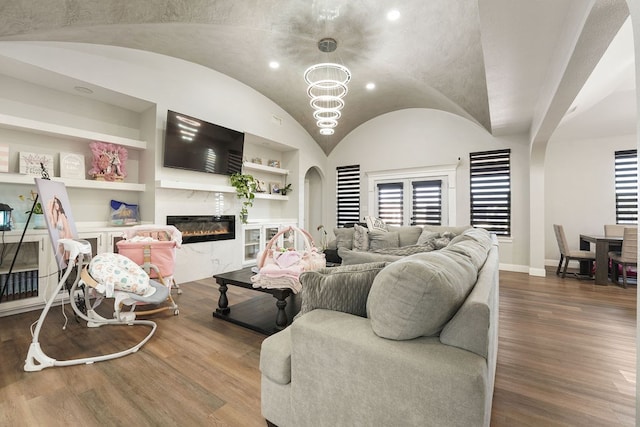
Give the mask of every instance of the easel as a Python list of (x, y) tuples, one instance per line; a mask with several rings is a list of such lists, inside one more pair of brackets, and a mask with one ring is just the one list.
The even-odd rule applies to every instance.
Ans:
[[(27, 218), (27, 220), (14, 255), (8, 271), (7, 273), (7, 277), (10, 277), (12, 273), (21, 247), (26, 233), (27, 228), (36, 206), (38, 202), (38, 195), (37, 193), (34, 199), (32, 207)], [(41, 175), (42, 179), (50, 180), (50, 178), (48, 173), (45, 168), (43, 163), (40, 163), (41, 169)], [(0, 302), (4, 294), (7, 287), (8, 279), (0, 291)]]

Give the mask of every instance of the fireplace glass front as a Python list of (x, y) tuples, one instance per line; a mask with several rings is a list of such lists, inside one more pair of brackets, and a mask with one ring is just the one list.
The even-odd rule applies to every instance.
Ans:
[(174, 225), (182, 234), (182, 243), (191, 243), (222, 240), (228, 240), (235, 239), (235, 216), (231, 215), (214, 216), (200, 215), (195, 216), (167, 216), (167, 225)]

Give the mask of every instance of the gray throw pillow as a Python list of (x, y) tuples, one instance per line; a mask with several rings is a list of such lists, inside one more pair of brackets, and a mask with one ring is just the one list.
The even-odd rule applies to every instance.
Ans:
[(368, 229), (356, 224), (354, 226), (353, 249), (358, 250), (364, 251), (368, 251), (369, 249)]
[(369, 231), (369, 250), (378, 250), (388, 248), (395, 248), (399, 247), (399, 236), (398, 231), (394, 232)]
[(375, 277), (388, 263), (384, 262), (370, 263), (329, 268), (323, 268), (302, 273), (299, 278), (302, 285), (301, 298), (301, 309), (297, 317), (315, 309), (326, 309), (348, 313), (366, 318), (366, 303), (369, 290)]
[(353, 248), (353, 244), (354, 228), (339, 228), (335, 227), (333, 231), (336, 238), (336, 248), (344, 248), (351, 249)]
[(419, 226), (398, 226), (388, 225), (388, 231), (392, 232), (397, 231), (399, 234), (399, 247), (414, 245), (418, 243), (417, 242), (423, 230), (423, 228)]
[(430, 252), (412, 255), (391, 263), (377, 275), (371, 288), (367, 303), (367, 314), (371, 321), (372, 329), (380, 337), (396, 340), (407, 340), (423, 336), (433, 336), (438, 335), (447, 322), (453, 317), (473, 287), (477, 279), (477, 270), (468, 257), (459, 253), (443, 251)]

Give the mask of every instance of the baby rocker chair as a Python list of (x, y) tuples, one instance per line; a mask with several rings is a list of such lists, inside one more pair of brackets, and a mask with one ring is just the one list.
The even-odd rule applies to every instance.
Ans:
[[(160, 304), (168, 298), (171, 289), (150, 279), (147, 273), (138, 265), (123, 255), (115, 254), (101, 254), (92, 258), (92, 250), (89, 241), (76, 239), (77, 234), (71, 213), (69, 201), (64, 183), (36, 178), (36, 185), (42, 205), (47, 207), (46, 220), (57, 261), (60, 268), (65, 270), (54, 291), (49, 297), (37, 322), (24, 366), (25, 371), (39, 371), (47, 367), (86, 364), (118, 358), (137, 352), (155, 333), (158, 324), (149, 320), (136, 320), (134, 312), (116, 312), (113, 319), (108, 319), (99, 315), (95, 310), (105, 298), (115, 298), (117, 302), (128, 304), (144, 303), (149, 304)], [(74, 269), (77, 271), (75, 280), (69, 290), (70, 304), (76, 315), (87, 322), (87, 327), (99, 327), (107, 325), (141, 325), (151, 327), (150, 332), (137, 344), (125, 350), (113, 353), (83, 358), (64, 360), (57, 360), (46, 355), (40, 346), (39, 337), (45, 319), (56, 297), (60, 293)], [(79, 308), (74, 297), (83, 292), (86, 309), (86, 314)]]

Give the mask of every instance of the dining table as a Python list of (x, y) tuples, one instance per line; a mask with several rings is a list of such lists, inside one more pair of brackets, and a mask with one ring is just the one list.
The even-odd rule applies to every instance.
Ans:
[[(609, 265), (608, 252), (612, 250), (620, 250), (623, 240), (622, 236), (610, 236), (587, 234), (580, 234), (580, 250), (591, 251), (591, 243), (595, 244), (595, 255), (596, 259), (595, 280), (595, 285), (609, 285)], [(582, 261), (580, 264), (580, 273), (590, 275), (589, 266), (589, 261)]]

